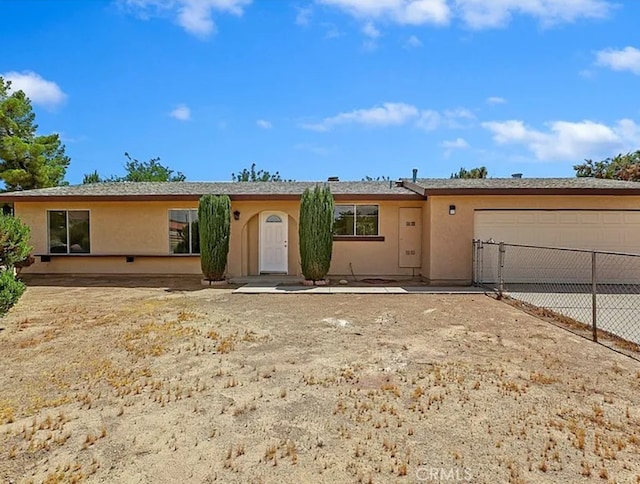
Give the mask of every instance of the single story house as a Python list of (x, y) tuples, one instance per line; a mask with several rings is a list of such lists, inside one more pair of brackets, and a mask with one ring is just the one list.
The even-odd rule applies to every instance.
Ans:
[(640, 252), (640, 183), (586, 178), (542, 179), (513, 178), (473, 179), (409, 179), (395, 181), (329, 182), (232, 182), (104, 183), (0, 193), (0, 203), (12, 203), (15, 215), (30, 227), (36, 262), (24, 272), (43, 274), (200, 274), (197, 208), (201, 194), (228, 194), (232, 204), (231, 238), (227, 272), (229, 277), (274, 273), (301, 275), (298, 236), (299, 204), (302, 191), (319, 183), (328, 183), (335, 198), (335, 233), (331, 277), (370, 276), (399, 278), (420, 277), (434, 284), (469, 284), (472, 276), (472, 240), (476, 238), (548, 246), (574, 247), (631, 252)]

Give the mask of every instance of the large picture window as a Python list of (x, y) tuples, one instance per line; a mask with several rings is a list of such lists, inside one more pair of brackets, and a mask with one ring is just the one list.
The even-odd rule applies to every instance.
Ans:
[(81, 253), (90, 253), (90, 219), (88, 210), (57, 210), (48, 212), (49, 240), (49, 253), (55, 254), (58, 253), (64, 254)]
[(349, 205), (335, 205), (334, 214), (334, 235), (345, 236), (378, 236), (378, 221), (379, 205), (365, 205), (351, 204)]
[(186, 209), (182, 210), (169, 210), (169, 229), (170, 251), (174, 254), (200, 254), (199, 237), (198, 214), (197, 210), (191, 210)]

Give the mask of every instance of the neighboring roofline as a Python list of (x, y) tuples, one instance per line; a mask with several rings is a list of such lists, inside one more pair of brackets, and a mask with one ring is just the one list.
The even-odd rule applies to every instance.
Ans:
[(417, 193), (422, 193), (425, 197), (436, 196), (458, 195), (469, 196), (492, 195), (510, 195), (514, 196), (531, 195), (569, 195), (573, 196), (588, 195), (595, 195), (608, 196), (612, 195), (623, 196), (640, 196), (640, 188), (581, 188), (494, 188), (472, 188), (441, 188), (423, 189)]
[[(15, 196), (5, 195), (0, 198), (0, 203), (5, 202), (21, 203), (54, 201), (93, 202), (152, 201), (198, 201), (202, 195), (184, 194), (163, 194), (161, 195), (49, 195), (25, 196)], [(334, 200), (339, 201), (413, 200), (421, 200), (425, 198), (417, 193), (408, 192), (404, 194), (333, 194)], [(263, 200), (284, 201), (299, 201), (302, 194), (229, 194), (231, 201), (259, 201)]]

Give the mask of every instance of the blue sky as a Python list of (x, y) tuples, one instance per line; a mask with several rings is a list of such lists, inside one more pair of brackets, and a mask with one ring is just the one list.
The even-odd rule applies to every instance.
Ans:
[(71, 183), (80, 183), (83, 173), (123, 174), (124, 151), (141, 160), (156, 157), (191, 180), (230, 180), (231, 174), (255, 162), (259, 167), (295, 180), (320, 180), (332, 175), (355, 181), (365, 176), (409, 177), (414, 166), (422, 177), (446, 177), (461, 167), (487, 166), (491, 176), (574, 176), (572, 166), (586, 158), (599, 159), (640, 148), (640, 38), (637, 33), (640, 2), (633, 0), (241, 0), (122, 0), (110, 1), (2, 0), (3, 23), (0, 35), (0, 74), (31, 96), (41, 133), (60, 132), (72, 161), (66, 176)]

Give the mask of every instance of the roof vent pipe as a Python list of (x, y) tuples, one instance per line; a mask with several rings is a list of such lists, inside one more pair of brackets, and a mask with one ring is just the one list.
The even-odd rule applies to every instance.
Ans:
[(522, 178), (523, 174), (521, 173), (515, 173), (511, 175), (513, 177), (511, 178), (515, 178), (519, 179)]
[(418, 170), (419, 169), (415, 168), (411, 171), (413, 171), (412, 181), (415, 183), (417, 179)]

